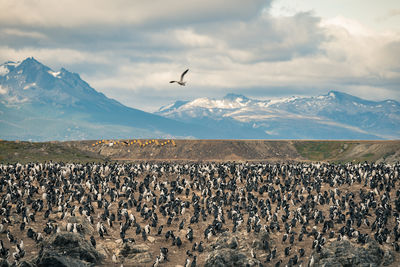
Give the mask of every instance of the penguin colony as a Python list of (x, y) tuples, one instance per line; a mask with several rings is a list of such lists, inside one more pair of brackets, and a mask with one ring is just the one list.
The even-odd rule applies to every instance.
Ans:
[[(150, 245), (154, 260), (147, 266), (203, 266), (210, 250), (209, 245), (223, 232), (257, 236), (263, 231), (268, 232), (272, 241), (264, 243), (262, 249), (248, 248), (248, 255), (261, 261), (264, 266), (306, 266), (313, 262), (310, 255), (314, 252), (320, 252), (324, 246), (335, 240), (349, 240), (363, 245), (373, 238), (382, 246), (389, 246), (395, 251), (399, 251), (400, 226), (400, 193), (399, 178), (400, 164), (389, 165), (365, 163), (344, 165), (324, 163), (173, 163), (169, 162), (149, 163), (96, 163), (78, 164), (50, 163), (10, 164), (0, 165), (0, 257), (16, 263), (37, 252), (39, 243), (44, 239), (62, 230), (82, 234), (82, 226), (78, 223), (69, 223), (61, 230), (61, 222), (69, 217), (80, 216), (89, 222), (95, 230), (95, 234), (83, 236), (96, 248), (104, 239)], [(103, 264), (123, 264), (123, 260), (112, 252)], [(154, 242), (150, 243), (150, 235)]]

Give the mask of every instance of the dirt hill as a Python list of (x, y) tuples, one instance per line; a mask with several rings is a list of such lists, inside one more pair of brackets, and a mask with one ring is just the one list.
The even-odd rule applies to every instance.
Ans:
[(142, 140), (133, 139), (129, 140), (103, 140), (56, 142), (47, 142), (43, 143), (0, 141), (0, 162), (12, 162), (47, 161), (51, 160), (56, 161), (108, 161), (112, 160), (135, 161), (143, 160), (160, 161), (170, 160), (175, 161), (284, 161), (306, 161), (355, 162), (372, 161), (393, 163), (400, 160), (400, 140), (392, 141), (320, 141), (286, 140), (273, 141), (269, 140)]

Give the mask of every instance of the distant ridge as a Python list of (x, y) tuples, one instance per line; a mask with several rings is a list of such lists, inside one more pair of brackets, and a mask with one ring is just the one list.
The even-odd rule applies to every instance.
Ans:
[(384, 139), (400, 139), (400, 105), (398, 101), (388, 100), (378, 102), (366, 100), (338, 91), (331, 91), (326, 94), (313, 97), (294, 97), (266, 100), (250, 99), (243, 95), (229, 94), (220, 99), (206, 98), (199, 98), (192, 101), (178, 101), (164, 108), (160, 108), (156, 113), (165, 117), (189, 123), (194, 122), (204, 125), (212, 125), (216, 127), (224, 127), (233, 131), (239, 138), (243, 136), (256, 139), (341, 139), (373, 139), (377, 140)]

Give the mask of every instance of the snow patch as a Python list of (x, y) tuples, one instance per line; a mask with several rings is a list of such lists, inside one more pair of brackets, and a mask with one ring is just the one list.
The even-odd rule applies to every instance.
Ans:
[(7, 93), (8, 92), (6, 88), (3, 88), (0, 84), (0, 94), (3, 95)]
[(16, 68), (17, 67), (22, 63), (19, 61), (17, 62), (9, 61), (4, 64), (5, 65), (12, 66)]
[(232, 101), (226, 99), (218, 100), (206, 98), (200, 98), (192, 101), (181, 107), (183, 108), (187, 108), (198, 107), (210, 109), (233, 109), (240, 108), (246, 106), (247, 103), (240, 102), (244, 99), (240, 98), (236, 99)]
[(9, 69), (5, 66), (4, 65), (0, 65), (0, 76), (3, 76), (8, 74), (9, 73)]
[(23, 89), (24, 90), (26, 90), (32, 87), (35, 87), (36, 85), (36, 83), (29, 83), (31, 84), (27, 84)]
[(58, 72), (54, 72), (50, 70), (47, 72), (56, 78), (60, 78), (59, 75), (60, 75), (60, 71)]
[(27, 98), (20, 98), (17, 96), (11, 96), (6, 99), (8, 105), (9, 104), (19, 104), (24, 103), (29, 101), (29, 99)]
[(266, 107), (273, 105), (275, 105), (283, 103), (287, 103), (292, 102), (298, 99), (299, 99), (299, 97), (293, 96), (294, 97), (285, 98), (273, 99), (269, 101), (266, 105)]

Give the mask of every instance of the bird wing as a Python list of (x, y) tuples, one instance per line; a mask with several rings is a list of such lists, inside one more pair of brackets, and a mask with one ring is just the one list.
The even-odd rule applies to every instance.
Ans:
[(184, 71), (181, 75), (181, 81), (183, 81), (184, 75), (190, 70), (188, 69)]

